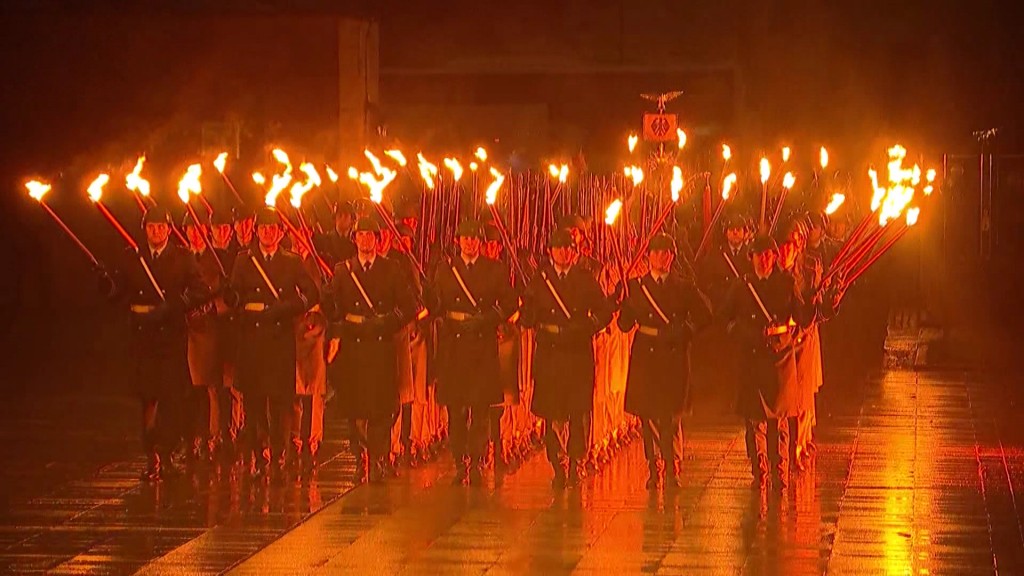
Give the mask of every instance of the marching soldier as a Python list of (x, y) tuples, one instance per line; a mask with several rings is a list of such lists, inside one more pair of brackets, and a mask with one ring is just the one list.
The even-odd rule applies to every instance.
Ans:
[[(401, 408), (395, 430), (397, 445), (401, 450), (396, 450), (412, 465), (413, 444), (412, 439), (413, 408), (416, 397), (425, 398), (426, 372), (425, 360), (426, 354), (426, 342), (421, 333), (422, 326), (419, 318), (413, 318), (396, 336), (399, 388)], [(414, 230), (402, 222), (395, 227), (399, 237), (395, 241), (400, 244), (393, 252), (389, 243), (387, 252), (381, 256), (392, 259), (403, 274), (406, 282), (412, 291), (418, 307), (423, 300), (423, 289), (419, 271), (410, 256), (413, 252)]]
[(255, 475), (265, 477), (271, 472), (271, 465), (276, 462), (276, 471), (283, 468), (290, 436), (296, 384), (296, 360), (295, 329), (296, 319), (319, 302), (317, 290), (298, 257), (280, 246), (284, 233), (277, 212), (271, 208), (262, 208), (255, 218), (257, 245), (238, 254), (231, 275), (231, 291), (227, 300), (238, 308), (236, 384), (243, 394), (246, 418), (245, 434), (254, 453), (253, 467)]
[(357, 222), (354, 234), (358, 255), (337, 265), (333, 279), (325, 295), (325, 310), (332, 321), (332, 336), (340, 337), (340, 351), (335, 361), (329, 367), (329, 376), (337, 390), (342, 415), (350, 420), (351, 447), (357, 459), (356, 482), (378, 482), (384, 479), (389, 459), (391, 430), (399, 407), (395, 336), (415, 315), (415, 301), (402, 273), (393, 261), (378, 256), (376, 249), (380, 233), (380, 226), (374, 219), (364, 218)]
[(355, 256), (356, 248), (351, 238), (352, 228), (355, 216), (355, 211), (351, 202), (345, 201), (340, 201), (335, 205), (334, 216), (334, 229), (329, 233), (318, 238), (320, 242), (318, 249), (321, 255), (329, 265), (334, 266)]
[(441, 319), (438, 335), (438, 401), (448, 407), (450, 444), (457, 467), (455, 481), (457, 485), (479, 485), (483, 481), (481, 470), (486, 453), (490, 407), (503, 401), (498, 360), (498, 328), (514, 311), (516, 305), (507, 270), (501, 263), (481, 256), (482, 227), (477, 221), (467, 220), (459, 224), (456, 234), (461, 254), (438, 267), (433, 281), (430, 308), (433, 315)]
[(689, 367), (689, 346), (693, 335), (711, 323), (711, 309), (698, 288), (672, 268), (676, 250), (673, 239), (660, 233), (651, 240), (648, 251), (649, 271), (645, 276), (629, 281), (627, 293), (618, 320), (618, 327), (626, 333), (639, 325), (631, 349), (625, 399), (625, 410), (641, 418), (644, 447), (650, 474), (647, 484), (647, 490), (656, 489), (659, 483), (659, 453), (664, 466), (666, 488), (680, 488), (683, 445), (682, 415), (687, 406)]
[[(772, 238), (761, 236), (750, 245), (754, 272), (732, 284), (724, 306), (723, 317), (733, 323), (733, 331), (740, 343), (741, 380), (736, 409), (746, 422), (748, 453), (751, 458), (751, 470), (757, 486), (763, 489), (772, 483), (771, 462), (775, 462), (774, 487), (780, 491), (789, 486), (789, 417), (796, 416), (801, 401), (794, 346), (794, 332), (811, 324), (814, 309), (803, 302), (793, 277), (776, 270), (777, 246)], [(768, 445), (769, 423), (778, 426), (777, 442)]]
[[(215, 295), (214, 304), (217, 312), (218, 354), (223, 370), (223, 384), (218, 391), (216, 420), (217, 424), (216, 434), (218, 446), (225, 461), (231, 461), (238, 452), (238, 441), (244, 425), (244, 414), (242, 396), (234, 384), (236, 341), (235, 311), (224, 300), (224, 289), (228, 283), (226, 277), (221, 277), (220, 293)], [(231, 211), (215, 210), (211, 216), (210, 239), (226, 273), (231, 274), (238, 251), (232, 245), (233, 233), (233, 217)]]
[(556, 489), (577, 485), (582, 473), (580, 462), (586, 454), (591, 413), (593, 409), (595, 385), (595, 359), (593, 337), (611, 322), (613, 307), (590, 272), (574, 265), (576, 257), (574, 240), (566, 229), (553, 232), (549, 242), (551, 262), (539, 270), (524, 293), (521, 311), (521, 325), (538, 330), (532, 368), (535, 385), (533, 401), (533, 412), (548, 423), (545, 439), (546, 452), (555, 474), (553, 485)]
[(209, 301), (209, 291), (200, 278), (195, 262), (184, 249), (168, 243), (172, 218), (164, 207), (156, 206), (147, 211), (143, 219), (146, 241), (123, 272), (117, 285), (111, 284), (111, 298), (128, 300), (132, 318), (131, 356), (135, 361), (135, 383), (142, 407), (142, 439), (147, 458), (147, 466), (141, 477), (148, 481), (160, 481), (163, 474), (178, 471), (169, 457), (182, 440), (186, 430), (183, 410), (190, 386), (187, 342), (186, 315)]

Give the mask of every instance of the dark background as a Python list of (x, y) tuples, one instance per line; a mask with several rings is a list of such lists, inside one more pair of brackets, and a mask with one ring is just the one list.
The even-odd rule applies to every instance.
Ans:
[[(829, 144), (838, 166), (859, 175), (871, 155), (897, 139), (938, 167), (952, 153), (950, 176), (926, 230), (888, 265), (894, 271), (913, 269), (913, 286), (926, 283), (943, 319), (1017, 333), (1019, 231), (1024, 217), (1020, 159), (1024, 93), (1019, 10), (1013, 2), (898, 0), (894, 2), (783, 0), (777, 2), (645, 0), (599, 3), (583, 1), (457, 2), (7, 2), (2, 10), (0, 111), (3, 152), (0, 156), (0, 256), (0, 331), (5, 391), (14, 392), (49, 386), (122, 386), (123, 318), (98, 299), (89, 267), (20, 186), (26, 176), (42, 175), (56, 184), (50, 203), (101, 257), (119, 248), (119, 241), (84, 199), (84, 182), (102, 168), (124, 173), (140, 151), (150, 153), (149, 173), (158, 194), (173, 194), (170, 176), (218, 140), (218, 126), (240, 126), (240, 152), (247, 161), (260, 162), (266, 142), (300, 143), (309, 154), (333, 159), (348, 135), (338, 134), (339, 96), (351, 87), (338, 75), (337, 18), (366, 17), (379, 23), (379, 100), (368, 121), (386, 125), (389, 136), (429, 150), (462, 150), (486, 142), (504, 155), (533, 161), (585, 151), (594, 170), (613, 169), (625, 136), (651, 106), (637, 94), (682, 89), (686, 94), (671, 105), (700, 147), (728, 140), (748, 154), (786, 142), (803, 151)], [(984, 217), (982, 188), (978, 185), (980, 146), (972, 132), (996, 127), (1001, 130), (986, 151), (995, 152), (991, 218)], [(113, 209), (133, 225), (139, 216), (123, 194), (110, 193)], [(877, 283), (903, 285), (900, 297), (908, 300), (907, 284), (889, 272)], [(890, 298), (894, 290), (875, 290), (879, 298)]]

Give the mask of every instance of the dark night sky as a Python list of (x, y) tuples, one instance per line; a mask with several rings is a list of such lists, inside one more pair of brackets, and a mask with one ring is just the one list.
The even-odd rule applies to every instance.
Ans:
[[(476, 1), (412, 2), (377, 3), (381, 29), (381, 64), (384, 69), (447, 67), (500, 70), (548, 65), (571, 67), (696, 67), (734, 63), (742, 80), (741, 113), (730, 129), (755, 142), (830, 136), (856, 150), (895, 135), (932, 153), (975, 150), (971, 131), (1000, 126), (1000, 147), (1019, 152), (1024, 144), (1024, 49), (1014, 38), (1022, 31), (1015, 1), (898, 0), (884, 3), (859, 0), (706, 1), (642, 0), (602, 3), (580, 0), (492, 3)], [(4, 3), (0, 39), (0, 126), (5, 127), (0, 167), (4, 251), (0, 267), (7, 271), (0, 294), (0, 334), (6, 343), (38, 343), (53, 331), (37, 326), (54, 322), (63, 304), (51, 283), (82, 283), (89, 273), (35, 206), (28, 205), (18, 184), (28, 171), (75, 174), (191, 134), (201, 122), (243, 116), (259, 126), (282, 124), (325, 139), (337, 116), (331, 26), (321, 20), (328, 2), (226, 2), (209, 9), (204, 2), (19, 2)], [(610, 112), (601, 87), (584, 84), (572, 95), (536, 95), (554, 111), (573, 110), (591, 131), (614, 133), (635, 120), (635, 114)], [(385, 74), (382, 103), (415, 100), (423, 95), (388, 93)], [(97, 303), (90, 292), (70, 304), (75, 309)], [(364, 11), (369, 2), (351, 2), (333, 11)], [(171, 153), (170, 166), (187, 156), (188, 150)], [(132, 31), (133, 21), (149, 32)], [(19, 348), (7, 347), (10, 361)]]

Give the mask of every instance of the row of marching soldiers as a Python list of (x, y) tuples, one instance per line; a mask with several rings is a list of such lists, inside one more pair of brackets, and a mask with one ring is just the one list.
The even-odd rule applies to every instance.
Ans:
[[(182, 457), (222, 457), (245, 463), (256, 477), (278, 476), (297, 468), (312, 471), (323, 436), (324, 401), (332, 392), (348, 425), (359, 481), (379, 482), (393, 474), (393, 434), (408, 456), (413, 439), (447, 432), (456, 467), (456, 484), (481, 484), (490, 439), (501, 447), (501, 405), (520, 388), (507, 346), (527, 334), (531, 398), (524, 402), (530, 414), (544, 422), (544, 445), (557, 488), (577, 485), (584, 474), (595, 398), (595, 336), (613, 329), (632, 335), (624, 410), (639, 418), (650, 475), (647, 488), (679, 487), (683, 470), (683, 416), (690, 404), (690, 347), (699, 332), (720, 326), (740, 368), (736, 408), (745, 420), (752, 474), (758, 486), (788, 486), (790, 443), (795, 446), (798, 463), (813, 451), (814, 398), (821, 381), (821, 356), (817, 325), (834, 314), (844, 290), (821, 281), (828, 254), (821, 218), (794, 219), (779, 245), (767, 236), (753, 237), (749, 224), (731, 217), (725, 225), (726, 242), (694, 267), (670, 235), (656, 234), (647, 246), (646, 273), (620, 284), (612, 269), (612, 289), (601, 289), (610, 269), (579, 250), (586, 242), (585, 223), (571, 218), (550, 235), (547, 254), (517, 262), (503, 259), (496, 229), (468, 219), (456, 229), (457, 248), (421, 270), (412, 255), (412, 228), (398, 224), (401, 246), (393, 250), (377, 218), (356, 216), (352, 205), (338, 204), (335, 230), (317, 237), (289, 238), (275, 209), (236, 213), (232, 219), (215, 211), (209, 224), (185, 220), (188, 248), (170, 243), (171, 217), (161, 206), (150, 209), (143, 220), (146, 242), (113, 272), (101, 269), (102, 291), (128, 304), (147, 465), (143, 478), (154, 481), (179, 471)], [(496, 468), (505, 461), (497, 447)]]

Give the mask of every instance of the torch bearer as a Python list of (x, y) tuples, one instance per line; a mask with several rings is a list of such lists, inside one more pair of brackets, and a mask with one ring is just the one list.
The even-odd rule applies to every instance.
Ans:
[(90, 200), (94, 203), (104, 216), (114, 227), (136, 254), (151, 284), (162, 301), (166, 300), (165, 294), (144, 258), (135, 239), (128, 233), (117, 219), (101, 201), (103, 188), (109, 181), (109, 175), (105, 174), (100, 174), (90, 185), (87, 190)]
[[(401, 236), (393, 220), (381, 204), (383, 197), (383, 191), (397, 176), (397, 172), (381, 165), (368, 150), (364, 152), (374, 165), (374, 169), (380, 177), (379, 181), (372, 173), (359, 173), (359, 181), (369, 188), (371, 202), (375, 207), (378, 214), (397, 241)], [(414, 266), (421, 278), (426, 278), (426, 275), (420, 264), (412, 253), (401, 248), (396, 248), (407, 257)]]
[[(150, 195), (150, 183), (142, 177), (141, 173), (146, 159), (145, 155), (141, 155), (138, 159), (132, 172), (126, 175), (125, 180), (125, 185), (128, 190), (133, 192), (133, 196), (137, 201), (141, 214), (145, 215), (149, 207), (157, 205)], [(188, 243), (181, 231), (172, 222), (170, 225), (171, 230), (183, 246), (187, 246)]]
[(73, 241), (82, 251), (96, 268), (100, 267), (98, 260), (93, 254), (52, 209), (49, 205), (44, 202), (43, 198), (46, 193), (50, 191), (52, 187), (48, 184), (33, 180), (25, 183), (31, 197), (39, 202), (40, 205), (45, 209), (61, 228)]
[(184, 204), (195, 225), (208, 249), (209, 249), (221, 273), (222, 277), (227, 277), (226, 271), (220, 258), (206, 230), (190, 202), (190, 197), (192, 194), (199, 195), (201, 192), (201, 184), (200, 179), (202, 172), (200, 164), (192, 164), (187, 168), (186, 173), (179, 182), (178, 191), (178, 195)]

